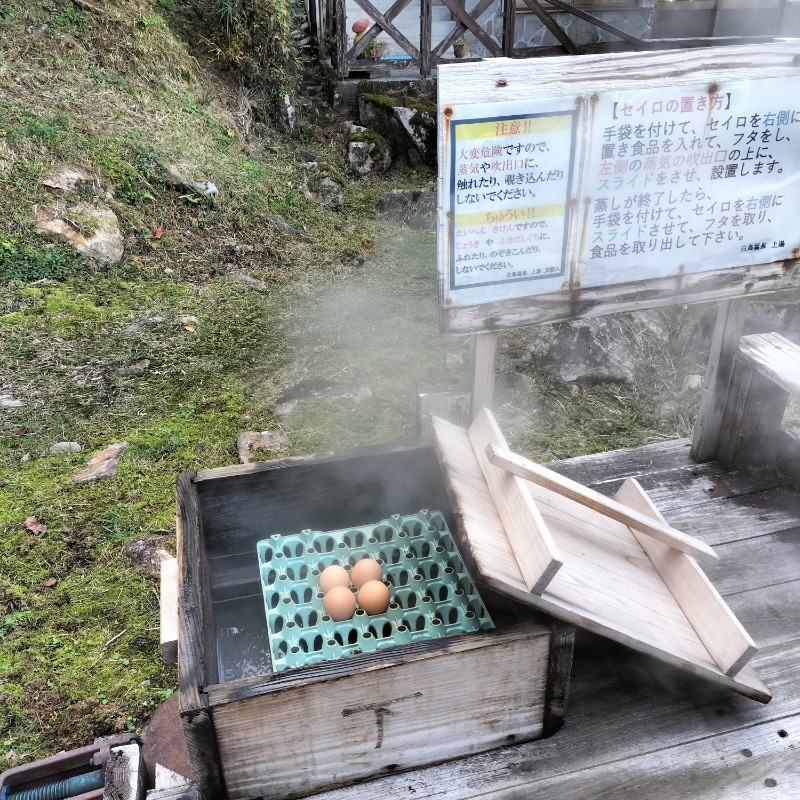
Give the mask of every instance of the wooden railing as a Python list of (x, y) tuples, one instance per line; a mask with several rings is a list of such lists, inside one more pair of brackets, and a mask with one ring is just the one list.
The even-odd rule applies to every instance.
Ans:
[[(516, 58), (629, 50), (647, 50), (772, 41), (773, 36), (696, 37), (676, 39), (641, 39), (596, 14), (561, 0), (501, 0), (501, 26), (495, 24), (496, 16), (492, 17), (493, 27), (501, 29), (498, 38), (479, 20), (497, 0), (438, 0), (438, 9), (446, 8), (450, 18), (447, 25), (440, 21), (435, 26), (432, 14), (432, 0), (396, 0), (386, 11), (380, 11), (371, 0), (320, 0), (323, 4), (319, 40), (321, 57), (330, 59), (338, 78), (348, 78), (352, 73), (378, 75), (406, 69), (427, 78), (440, 64), (456, 61), (452, 46), (468, 34), (480, 48), (480, 57), (511, 57)], [(576, 42), (559, 24), (553, 9), (578, 17), (616, 39), (589, 45)], [(556, 45), (515, 47), (518, 15), (534, 15), (557, 41)], [(361, 36), (354, 36), (350, 29), (355, 19), (353, 9), (372, 23)], [(638, 0), (641, 6), (652, 6), (652, 0)], [(404, 31), (400, 19), (401, 14), (406, 17)], [(413, 34), (409, 29), (409, 19), (413, 20)], [(351, 12), (348, 20), (348, 2)]]

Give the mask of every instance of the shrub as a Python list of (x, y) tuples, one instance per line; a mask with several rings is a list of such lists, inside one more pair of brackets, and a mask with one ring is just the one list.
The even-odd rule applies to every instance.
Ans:
[(211, 43), (218, 56), (238, 70), (247, 86), (265, 93), (269, 100), (276, 104), (287, 92), (296, 92), (304, 60), (303, 51), (306, 44), (304, 7), (295, 0), (208, 0), (213, 6), (213, 14), (207, 20)]
[(80, 260), (79, 256), (73, 251), (54, 246), (40, 248), (30, 244), (21, 242), (15, 237), (4, 237), (0, 234), (0, 280), (34, 281), (44, 278), (64, 280), (70, 272), (74, 272)]

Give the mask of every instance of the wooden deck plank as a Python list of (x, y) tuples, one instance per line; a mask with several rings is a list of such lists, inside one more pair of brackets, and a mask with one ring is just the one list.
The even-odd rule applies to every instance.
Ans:
[(725, 599), (746, 629), (753, 633), (756, 643), (761, 649), (788, 642), (800, 636), (800, 579), (772, 586), (728, 594)]
[(629, 451), (621, 450), (547, 463), (546, 467), (610, 497), (617, 490), (625, 477), (635, 477), (663, 512), (673, 506), (686, 506), (723, 496), (730, 497), (749, 494), (789, 483), (769, 467), (729, 472), (714, 462), (695, 464), (688, 459), (689, 440), (676, 440), (670, 443), (651, 445)]
[(674, 506), (663, 511), (664, 515), (671, 524), (680, 529), (702, 530), (702, 539), (713, 546), (748, 538), (776, 533), (796, 526), (800, 517), (800, 493), (793, 488), (779, 486), (749, 494), (728, 498), (711, 498), (707, 502), (684, 507)]
[(612, 481), (621, 481), (626, 477), (637, 477), (654, 471), (665, 472), (671, 470), (684, 470), (691, 466), (688, 457), (691, 440), (684, 438), (665, 441), (639, 447), (610, 451), (550, 462), (544, 466), (587, 486), (593, 486), (597, 483)]
[(777, 734), (775, 723), (768, 723), (631, 758), (582, 771), (566, 780), (563, 776), (546, 777), (491, 795), (498, 800), (521, 800), (536, 796), (557, 796), (562, 800), (636, 800), (644, 798), (724, 798), (728, 800), (750, 800), (764, 792), (771, 792), (770, 797), (793, 798), (800, 794), (800, 773), (793, 741), (800, 738), (800, 720), (796, 717), (782, 722), (783, 738)]
[(772, 586), (797, 579), (800, 562), (800, 526), (793, 529), (723, 545), (718, 548), (721, 563), (706, 566), (706, 572), (713, 583), (723, 595), (763, 587)]

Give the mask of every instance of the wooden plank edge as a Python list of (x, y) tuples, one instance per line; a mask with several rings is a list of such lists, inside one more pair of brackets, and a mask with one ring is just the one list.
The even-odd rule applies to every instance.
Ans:
[(355, 456), (381, 455), (391, 452), (400, 452), (423, 449), (430, 446), (427, 442), (410, 442), (405, 444), (375, 445), (351, 448), (343, 450), (322, 452), (304, 455), (288, 456), (280, 459), (204, 469), (191, 474), (193, 483), (251, 475), (291, 467), (295, 467), (310, 464), (336, 463), (346, 461)]
[(177, 558), (172, 558), (161, 562), (160, 569), (159, 616), (160, 644), (163, 662), (170, 665), (178, 663), (178, 563)]
[(439, 315), (441, 333), (464, 334), (486, 332), (528, 325), (552, 323), (645, 309), (729, 299), (800, 287), (800, 259), (791, 260), (728, 268), (686, 276), (677, 294), (674, 277), (600, 287), (581, 288), (568, 293), (561, 292), (458, 306), (441, 306)]
[(787, 477), (796, 487), (800, 488), (800, 437), (785, 428), (781, 428), (777, 437), (777, 452), (775, 458), (775, 466), (779, 473)]
[(800, 347), (780, 334), (774, 333), (752, 334), (740, 338), (738, 351), (739, 357), (745, 360), (760, 374), (772, 383), (791, 393), (800, 391)]
[(770, 691), (762, 682), (753, 668), (746, 665), (736, 676), (727, 676), (712, 662), (704, 663), (670, 653), (659, 648), (631, 637), (623, 631), (586, 615), (582, 609), (566, 605), (562, 602), (547, 598), (547, 591), (540, 596), (532, 595), (496, 579), (484, 577), (483, 584), (492, 590), (511, 597), (559, 619), (617, 642), (698, 677), (726, 687), (742, 695), (764, 704), (768, 703), (772, 698)]
[[(138, 743), (134, 742), (129, 744), (111, 748), (105, 768), (105, 783), (102, 796), (104, 800), (141, 800), (145, 795), (145, 787), (144, 764), (140, 747)], [(60, 797), (59, 793), (36, 795), (35, 791), (30, 794), (23, 792), (23, 796)]]
[[(632, 532), (706, 648), (710, 656), (724, 674), (730, 677), (737, 674), (758, 650), (752, 639), (702, 570), (691, 557), (660, 542), (653, 542), (632, 529)], [(660, 520), (664, 519), (638, 482), (628, 477), (615, 495), (622, 503)]]
[(507, 628), (482, 631), (409, 643), (388, 649), (354, 655), (342, 659), (314, 664), (281, 672), (239, 679), (207, 687), (210, 708), (214, 709), (227, 704), (282, 691), (299, 689), (341, 678), (395, 667), (399, 665), (496, 646), (501, 643), (551, 635), (551, 626), (533, 619), (526, 619)]
[[(444, 482), (456, 523), (462, 550), (473, 573), (480, 574), (481, 568), (475, 556), (471, 534), (475, 532), (474, 524), (470, 530), (465, 523), (462, 511), (462, 499), (456, 489), (458, 482), (456, 477), (458, 470), (464, 468), (447, 443), (448, 438), (458, 437), (465, 456), (469, 454), (473, 457), (475, 465), (473, 479), (485, 483), (485, 479), (478, 463), (478, 459), (466, 430), (438, 417), (433, 417), (435, 452), (445, 478)], [(540, 594), (552, 580), (562, 565), (560, 556), (540, 565), (541, 570), (531, 582), (526, 582), (522, 575), (522, 567), (514, 554), (520, 578), (533, 593)], [(546, 524), (525, 487), (525, 494), (520, 498), (533, 516), (540, 518), (540, 529), (546, 530)], [(509, 549), (514, 552), (502, 521), (498, 519), (503, 534), (509, 542)], [(491, 503), (491, 514), (497, 516), (495, 505)]]
[(190, 764), (197, 783), (199, 800), (218, 800), (227, 796), (216, 734), (205, 691), (207, 650), (205, 640), (209, 611), (205, 607), (201, 586), (205, 576), (205, 557), (202, 551), (202, 536), (197, 489), (194, 483), (196, 473), (186, 472), (179, 475), (176, 482), (177, 514), (178, 606), (179, 711)]
[[(541, 594), (564, 563), (545, 521), (521, 478), (511, 475), (489, 463), (486, 453), (486, 446), (494, 442), (505, 448), (505, 439), (491, 411), (484, 407), (476, 414), (467, 434), (493, 503), (501, 522), (527, 589), (535, 594)], [(440, 445), (446, 447), (447, 443), (443, 437)]]
[(670, 546), (701, 560), (712, 563), (718, 561), (718, 557), (711, 547), (699, 540), (672, 527), (661, 518), (655, 520), (595, 491), (506, 449), (490, 444), (485, 448), (489, 462), (522, 478), (544, 487), (615, 520), (621, 522)]
[(748, 304), (746, 298), (719, 300), (715, 326), (703, 386), (703, 391), (693, 434), (690, 456), (695, 462), (706, 462), (714, 459), (719, 441), (723, 414), (731, 379), (734, 357), (740, 340)]
[(542, 737), (547, 737), (561, 729), (564, 723), (569, 694), (574, 649), (575, 631), (573, 626), (555, 620), (551, 622), (551, 639), (548, 659), (547, 682), (545, 692), (545, 702)]

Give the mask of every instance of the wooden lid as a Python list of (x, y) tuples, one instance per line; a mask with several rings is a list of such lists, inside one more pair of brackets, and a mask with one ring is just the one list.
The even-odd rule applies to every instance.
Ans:
[[(479, 583), (541, 611), (624, 644), (687, 671), (765, 703), (772, 697), (753, 669), (744, 665), (757, 652), (754, 643), (688, 552), (702, 542), (670, 528), (636, 481), (628, 479), (615, 497), (618, 502), (609, 510), (609, 501), (592, 508), (584, 496), (580, 502), (563, 491), (564, 478), (538, 465), (532, 465), (552, 477), (557, 490), (525, 480), (490, 462), (485, 447), (507, 450), (506, 444), (489, 411), (482, 410), (468, 432), (441, 419), (434, 419), (435, 441), (465, 554)], [(630, 509), (634, 527), (608, 515), (618, 506)], [(639, 517), (652, 519), (654, 530), (643, 532)], [(701, 557), (716, 557), (708, 547)]]

